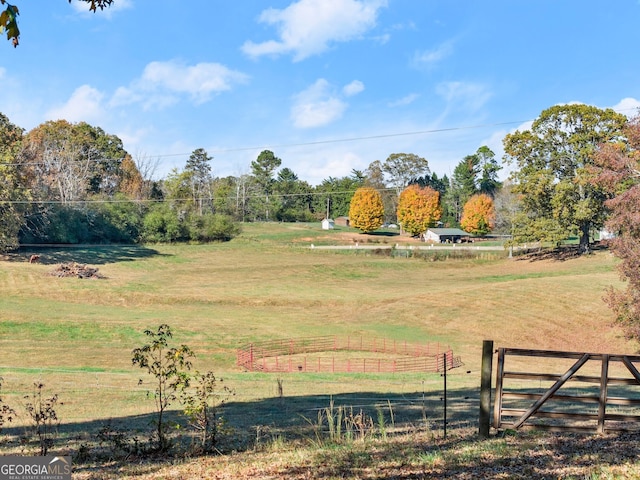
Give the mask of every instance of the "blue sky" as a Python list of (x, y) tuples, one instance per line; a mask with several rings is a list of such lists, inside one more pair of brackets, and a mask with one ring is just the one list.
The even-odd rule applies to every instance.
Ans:
[(364, 170), (374, 159), (383, 161), (392, 153), (413, 153), (428, 159), (432, 172), (450, 175), (459, 160), (486, 144), (501, 158), (503, 135), (525, 127), (545, 109), (556, 104), (580, 102), (635, 115), (640, 104), (640, 3), (636, 0), (597, 1), (593, 0), (209, 0), (115, 0), (111, 9), (90, 13), (85, 2), (12, 0), (19, 8), (20, 46), (14, 49), (9, 42), (0, 43), (0, 110), (14, 123), (28, 130), (47, 120), (85, 121), (121, 138), (130, 154), (158, 162), (157, 177), (184, 166), (191, 151), (204, 147), (214, 158), (211, 165), (215, 176), (249, 174), (250, 164), (264, 148), (271, 150), (302, 179), (316, 185), (326, 178), (349, 175), (352, 169)]

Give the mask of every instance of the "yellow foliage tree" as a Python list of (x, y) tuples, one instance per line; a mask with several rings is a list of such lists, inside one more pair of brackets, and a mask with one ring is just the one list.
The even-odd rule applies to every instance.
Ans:
[(478, 194), (473, 196), (465, 203), (460, 223), (461, 227), (466, 231), (474, 235), (485, 235), (494, 229), (495, 223), (495, 210), (492, 198), (486, 194)]
[(384, 214), (384, 207), (381, 195), (378, 191), (370, 187), (362, 187), (357, 189), (352, 198), (350, 204), (349, 213), (350, 225), (366, 233), (376, 230), (383, 224)]
[(437, 221), (441, 218), (442, 213), (442, 209), (440, 205), (440, 196), (439, 192), (429, 187), (421, 187), (416, 184), (412, 184), (402, 191), (399, 198), (397, 213), (398, 221), (401, 225), (404, 231), (414, 236), (424, 233), (428, 228), (434, 226)]

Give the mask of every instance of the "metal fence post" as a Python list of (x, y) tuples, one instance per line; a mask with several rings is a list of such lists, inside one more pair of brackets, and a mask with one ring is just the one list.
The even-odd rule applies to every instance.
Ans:
[(443, 419), (443, 428), (444, 438), (447, 439), (447, 356), (445, 351), (443, 358), (443, 380), (444, 394), (443, 398), (444, 402)]
[(491, 394), (492, 361), (493, 349), (493, 340), (485, 340), (483, 343), (482, 355), (481, 374), (480, 406), (479, 419), (479, 436), (482, 438), (489, 438), (490, 428), (490, 416)]

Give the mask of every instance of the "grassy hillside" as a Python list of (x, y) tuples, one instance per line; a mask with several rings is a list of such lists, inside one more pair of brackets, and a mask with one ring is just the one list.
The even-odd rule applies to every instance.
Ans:
[[(197, 353), (196, 369), (213, 371), (235, 390), (229, 419), (243, 437), (256, 437), (256, 424), (275, 425), (286, 417), (292, 424), (328, 405), (330, 395), (340, 395), (352, 404), (381, 402), (386, 398), (428, 398), (428, 416), (439, 419), (441, 378), (433, 374), (359, 375), (337, 374), (285, 374), (277, 378), (264, 374), (241, 372), (235, 365), (235, 348), (252, 341), (322, 335), (355, 336), (362, 335), (414, 342), (438, 342), (450, 346), (466, 365), (450, 375), (450, 386), (459, 400), (450, 415), (462, 425), (474, 425), (482, 341), (490, 338), (499, 346), (623, 353), (634, 353), (637, 345), (627, 342), (612, 324), (612, 315), (601, 299), (606, 286), (618, 284), (614, 258), (606, 251), (568, 260), (524, 258), (508, 259), (504, 252), (469, 252), (453, 257), (393, 257), (381, 251), (359, 249), (321, 250), (310, 245), (416, 245), (415, 241), (390, 232), (366, 237), (348, 229), (322, 231), (318, 225), (247, 224), (241, 236), (225, 244), (63, 248), (40, 251), (42, 264), (28, 264), (29, 251), (10, 255), (0, 262), (0, 376), (4, 377), (3, 395), (6, 401), (18, 402), (34, 381), (41, 381), (65, 403), (58, 408), (62, 422), (87, 426), (102, 419), (129, 419), (154, 412), (153, 401), (147, 396), (150, 382), (137, 383), (144, 373), (131, 366), (131, 350), (145, 341), (143, 331), (167, 322), (173, 329), (176, 342), (188, 344)], [(62, 262), (76, 262), (97, 267), (105, 279), (58, 278), (49, 274)], [(286, 408), (276, 402), (281, 393), (289, 399)]]

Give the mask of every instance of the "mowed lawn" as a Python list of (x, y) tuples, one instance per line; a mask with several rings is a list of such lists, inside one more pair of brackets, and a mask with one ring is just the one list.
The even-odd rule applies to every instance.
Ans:
[[(370, 336), (394, 340), (449, 345), (465, 364), (459, 372), (452, 372), (450, 387), (472, 389), (478, 386), (482, 340), (492, 339), (497, 346), (621, 353), (635, 353), (637, 346), (623, 338), (602, 298), (607, 285), (620, 285), (615, 268), (616, 260), (604, 249), (586, 257), (567, 260), (508, 259), (502, 252), (435, 261), (416, 258), (397, 258), (353, 249), (330, 251), (310, 248), (311, 244), (343, 244), (345, 231), (325, 232), (318, 225), (248, 224), (241, 236), (227, 243), (204, 245), (149, 245), (142, 247), (93, 247), (41, 250), (41, 264), (28, 264), (29, 251), (7, 256), (0, 263), (0, 376), (4, 377), (3, 394), (7, 401), (20, 399), (36, 380), (44, 383), (48, 391), (61, 394), (61, 423), (153, 413), (154, 405), (147, 392), (151, 387), (143, 372), (131, 365), (131, 350), (146, 341), (143, 331), (165, 323), (171, 325), (176, 343), (188, 344), (196, 353), (195, 368), (201, 371), (212, 370), (236, 391), (235, 402), (250, 402), (276, 396), (276, 379), (265, 374), (244, 373), (235, 364), (235, 349), (249, 342), (325, 335)], [(315, 395), (364, 391), (397, 392), (438, 389), (442, 381), (435, 375), (316, 375), (295, 373), (282, 376), (285, 395)], [(59, 278), (50, 274), (60, 262), (74, 262), (96, 266), (105, 279)], [(362, 237), (362, 242), (403, 243), (403, 236)]]

